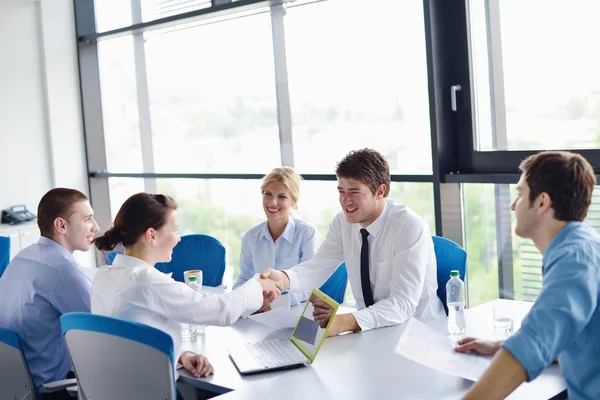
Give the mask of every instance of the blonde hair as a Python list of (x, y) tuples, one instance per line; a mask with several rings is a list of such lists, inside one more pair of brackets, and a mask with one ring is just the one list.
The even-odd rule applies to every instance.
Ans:
[(264, 177), (261, 186), (261, 193), (265, 193), (264, 192), (267, 186), (274, 182), (277, 182), (282, 184), (287, 188), (290, 193), (291, 197), (294, 202), (298, 202), (299, 195), (301, 178), (299, 174), (291, 167), (283, 166), (274, 169), (268, 174)]

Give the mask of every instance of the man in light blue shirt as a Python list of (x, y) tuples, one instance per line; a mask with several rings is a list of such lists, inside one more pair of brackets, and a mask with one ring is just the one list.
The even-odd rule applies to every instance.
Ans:
[(482, 354), (495, 356), (490, 366), (479, 381), (470, 390), (464, 399), (501, 399), (507, 396), (523, 382), (533, 380), (557, 357), (567, 384), (568, 397), (572, 400), (600, 400), (600, 237), (594, 229), (582, 222), (587, 214), (596, 180), (593, 169), (585, 159), (577, 154), (566, 152), (543, 152), (528, 158), (521, 165), (522, 176), (517, 186), (517, 197), (511, 207), (516, 215), (516, 234), (531, 239), (543, 255), (543, 286), (539, 296), (517, 332), (503, 343), (478, 340), (467, 338), (459, 342), (458, 352), (472, 351)]
[[(0, 281), (0, 327), (15, 331), (20, 335), (23, 345), (25, 358), (30, 370), (34, 384), (38, 389), (45, 383), (66, 378), (71, 368), (70, 361), (61, 331), (60, 320), (61, 315), (71, 312), (89, 312), (91, 282), (80, 268), (72, 253), (76, 250), (88, 251), (98, 228), (94, 218), (92, 209), (86, 196), (82, 193), (72, 189), (58, 188), (50, 191), (41, 199), (38, 209), (38, 224), (41, 234), (39, 241), (18, 253), (8, 266)], [(67, 393), (54, 393), (42, 395), (42, 399), (58, 399)]]

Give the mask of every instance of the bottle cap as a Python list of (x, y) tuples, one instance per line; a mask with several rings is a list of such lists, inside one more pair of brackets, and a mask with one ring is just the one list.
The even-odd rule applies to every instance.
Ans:
[(189, 276), (189, 282), (195, 282), (197, 281), (197, 277), (195, 276)]
[(453, 270), (450, 272), (450, 276), (453, 277), (459, 277), (460, 275), (459, 271), (457, 270)]

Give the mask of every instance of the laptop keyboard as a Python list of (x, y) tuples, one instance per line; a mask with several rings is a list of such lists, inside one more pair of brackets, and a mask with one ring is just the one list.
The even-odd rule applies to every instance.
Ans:
[(285, 350), (292, 343), (287, 339), (273, 339), (271, 340), (246, 344), (247, 348), (259, 364), (264, 368), (271, 368), (290, 364), (293, 362), (299, 360), (292, 359)]

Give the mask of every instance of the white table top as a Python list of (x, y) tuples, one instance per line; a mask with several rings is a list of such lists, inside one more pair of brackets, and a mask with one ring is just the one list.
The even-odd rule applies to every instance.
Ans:
[[(448, 400), (461, 398), (472, 384), (470, 381), (441, 373), (397, 355), (394, 351), (405, 325), (377, 329), (361, 333), (352, 333), (326, 339), (312, 366), (292, 370), (271, 372), (242, 377), (228, 356), (227, 347), (237, 343), (243, 343), (291, 335), (292, 329), (274, 330), (250, 319), (241, 319), (232, 326), (224, 328), (208, 327), (205, 334), (192, 342), (184, 342), (184, 348), (206, 355), (215, 368), (215, 375), (207, 378), (196, 379), (183, 370), (179, 370), (183, 382), (218, 393), (228, 393), (219, 398), (228, 399), (265, 399), (281, 393), (286, 399), (363, 399), (368, 398), (385, 399), (389, 398), (432, 399)], [(549, 366), (534, 382), (521, 385), (509, 398), (514, 399), (549, 399), (565, 390), (566, 386), (558, 366)], [(467, 311), (467, 334), (480, 337), (491, 338), (495, 337), (492, 314), (493, 305), (507, 300), (495, 300)], [(520, 326), (520, 321), (530, 308), (532, 303), (510, 302), (515, 311), (515, 330)], [(290, 312), (300, 314), (300, 308), (295, 306)], [(440, 329), (444, 329), (445, 320), (438, 321)]]

